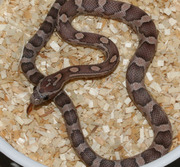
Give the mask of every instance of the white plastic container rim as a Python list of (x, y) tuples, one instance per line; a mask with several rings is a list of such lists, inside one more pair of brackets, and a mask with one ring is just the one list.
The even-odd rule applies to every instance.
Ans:
[[(16, 150), (1, 137), (0, 138), (0, 152), (1, 152), (12, 160), (19, 164), (20, 165), (24, 167), (47, 167), (27, 157), (23, 154), (19, 152)], [(179, 158), (180, 158), (180, 146), (178, 146), (178, 147), (162, 157), (146, 165), (142, 166), (143, 167), (153, 167), (151, 166), (159, 167), (163, 167), (169, 164)]]

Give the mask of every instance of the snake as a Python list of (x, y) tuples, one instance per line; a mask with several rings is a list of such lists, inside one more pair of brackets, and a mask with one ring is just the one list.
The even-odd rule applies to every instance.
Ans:
[[(76, 153), (85, 165), (91, 167), (138, 167), (153, 161), (163, 156), (170, 150), (172, 143), (172, 128), (169, 119), (161, 107), (147, 90), (144, 80), (148, 68), (152, 61), (157, 49), (158, 31), (152, 19), (148, 14), (138, 7), (124, 2), (111, 0), (56, 0), (49, 11), (44, 21), (38, 30), (30, 40), (25, 44), (20, 64), (22, 71), (26, 77), (34, 86), (33, 92), (30, 98), (30, 103), (27, 109), (28, 114), (31, 112), (34, 106), (41, 105), (48, 101), (53, 100), (57, 107), (61, 112), (64, 119), (68, 135), (71, 142), (72, 146)], [(112, 73), (116, 68), (119, 62), (119, 53), (115, 44), (107, 37), (93, 33), (77, 31), (71, 24), (74, 18), (80, 15), (91, 15), (120, 21), (128, 25), (137, 33), (139, 40), (138, 46), (134, 54), (129, 63), (126, 74), (126, 87), (129, 95), (134, 104), (147, 120), (151, 126), (154, 134), (153, 140), (150, 146), (145, 150), (135, 156), (120, 160), (114, 160), (106, 159), (99, 155), (91, 148), (83, 134), (76, 108), (68, 95), (63, 89), (64, 85), (71, 80), (80, 78), (81, 79), (98, 78), (106, 76)], [(82, 65), (76, 65), (67, 67), (47, 76), (41, 73), (37, 68), (35, 64), (36, 58), (39, 52), (46, 44), (55, 30), (63, 40), (73, 45), (82, 45), (82, 46), (95, 48), (101, 51), (106, 56), (103, 62), (98, 64)]]

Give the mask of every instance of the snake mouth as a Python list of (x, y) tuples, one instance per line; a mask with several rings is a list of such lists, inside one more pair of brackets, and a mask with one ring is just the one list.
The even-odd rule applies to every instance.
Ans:
[(29, 115), (33, 109), (34, 106), (33, 103), (30, 103), (28, 107), (27, 108), (27, 112), (26, 110), (27, 114), (28, 115)]

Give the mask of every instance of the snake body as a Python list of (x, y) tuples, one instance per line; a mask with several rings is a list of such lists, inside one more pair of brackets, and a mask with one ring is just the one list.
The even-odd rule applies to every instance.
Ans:
[[(160, 106), (151, 96), (146, 89), (144, 82), (144, 78), (147, 70), (154, 56), (156, 50), (158, 34), (155, 25), (149, 16), (144, 11), (137, 7), (127, 3), (109, 0), (71, 0), (67, 1), (63, 0), (56, 0), (39, 29), (24, 47), (23, 55), (21, 61), (21, 67), (24, 74), (29, 80), (29, 81), (35, 85), (33, 93), (31, 96), (31, 104), (38, 105), (48, 100), (53, 99), (55, 103), (62, 113), (64, 118), (68, 134), (74, 149), (79, 157), (87, 166), (94, 167), (137, 167), (148, 163), (162, 156), (168, 152), (172, 143), (172, 134), (171, 125), (166, 115)], [(74, 29), (71, 24), (72, 20), (77, 16), (82, 14), (91, 15), (122, 21), (132, 27), (139, 37), (139, 45), (129, 64), (126, 75), (126, 83), (128, 92), (130, 97), (139, 110), (143, 113), (154, 131), (154, 138), (150, 147), (141, 153), (130, 158), (122, 160), (107, 160), (96, 154), (87, 143), (83, 135), (76, 110), (71, 100), (68, 96), (62, 89), (64, 84), (70, 80), (76, 78), (96, 78), (110, 74), (116, 67), (119, 61), (119, 56), (118, 51), (114, 43), (109, 39), (103, 36), (85, 32), (81, 32)], [(98, 48), (106, 55), (106, 60), (99, 64), (74, 66), (68, 67), (48, 76), (44, 76), (35, 66), (35, 59), (38, 53), (48, 40), (54, 31), (55, 28), (62, 38), (69, 43), (77, 45), (81, 45)]]

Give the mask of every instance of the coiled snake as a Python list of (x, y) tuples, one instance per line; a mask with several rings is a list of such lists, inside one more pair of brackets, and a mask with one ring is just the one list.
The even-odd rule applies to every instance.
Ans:
[[(24, 47), (23, 55), (21, 61), (21, 67), (24, 74), (29, 80), (29, 81), (35, 85), (33, 93), (30, 100), (31, 101), (27, 111), (30, 112), (33, 105), (38, 105), (53, 98), (55, 103), (62, 113), (65, 120), (67, 131), (73, 147), (79, 157), (87, 166), (96, 167), (138, 167), (150, 162), (162, 156), (167, 153), (171, 146), (172, 140), (172, 134), (170, 122), (160, 106), (150, 95), (146, 89), (144, 82), (145, 74), (154, 56), (156, 50), (158, 33), (154, 24), (150, 17), (143, 11), (137, 7), (127, 3), (109, 0), (71, 0), (67, 1), (63, 0), (56, 0), (44, 21), (36, 33)], [(117, 67), (119, 60), (119, 53), (114, 43), (109, 39), (103, 36), (95, 34), (77, 31), (72, 27), (71, 23), (74, 17), (82, 14), (98, 16), (122, 21), (132, 27), (138, 35), (140, 40), (139, 45), (134, 55), (129, 64), (126, 75), (127, 87), (128, 92), (132, 100), (140, 111), (142, 112), (152, 127), (154, 134), (154, 139), (150, 147), (142, 153), (130, 158), (122, 160), (108, 160), (103, 158), (95, 153), (88, 144), (85, 139), (82, 132), (76, 110), (72, 102), (66, 93), (62, 90), (63, 86), (66, 82), (75, 78), (96, 78), (110, 74)], [(47, 43), (55, 28), (62, 38), (71, 44), (88, 46), (97, 48), (106, 54), (106, 58), (104, 62), (99, 64), (74, 66), (68, 67), (48, 76), (44, 76), (35, 66), (35, 59), (39, 51)]]

